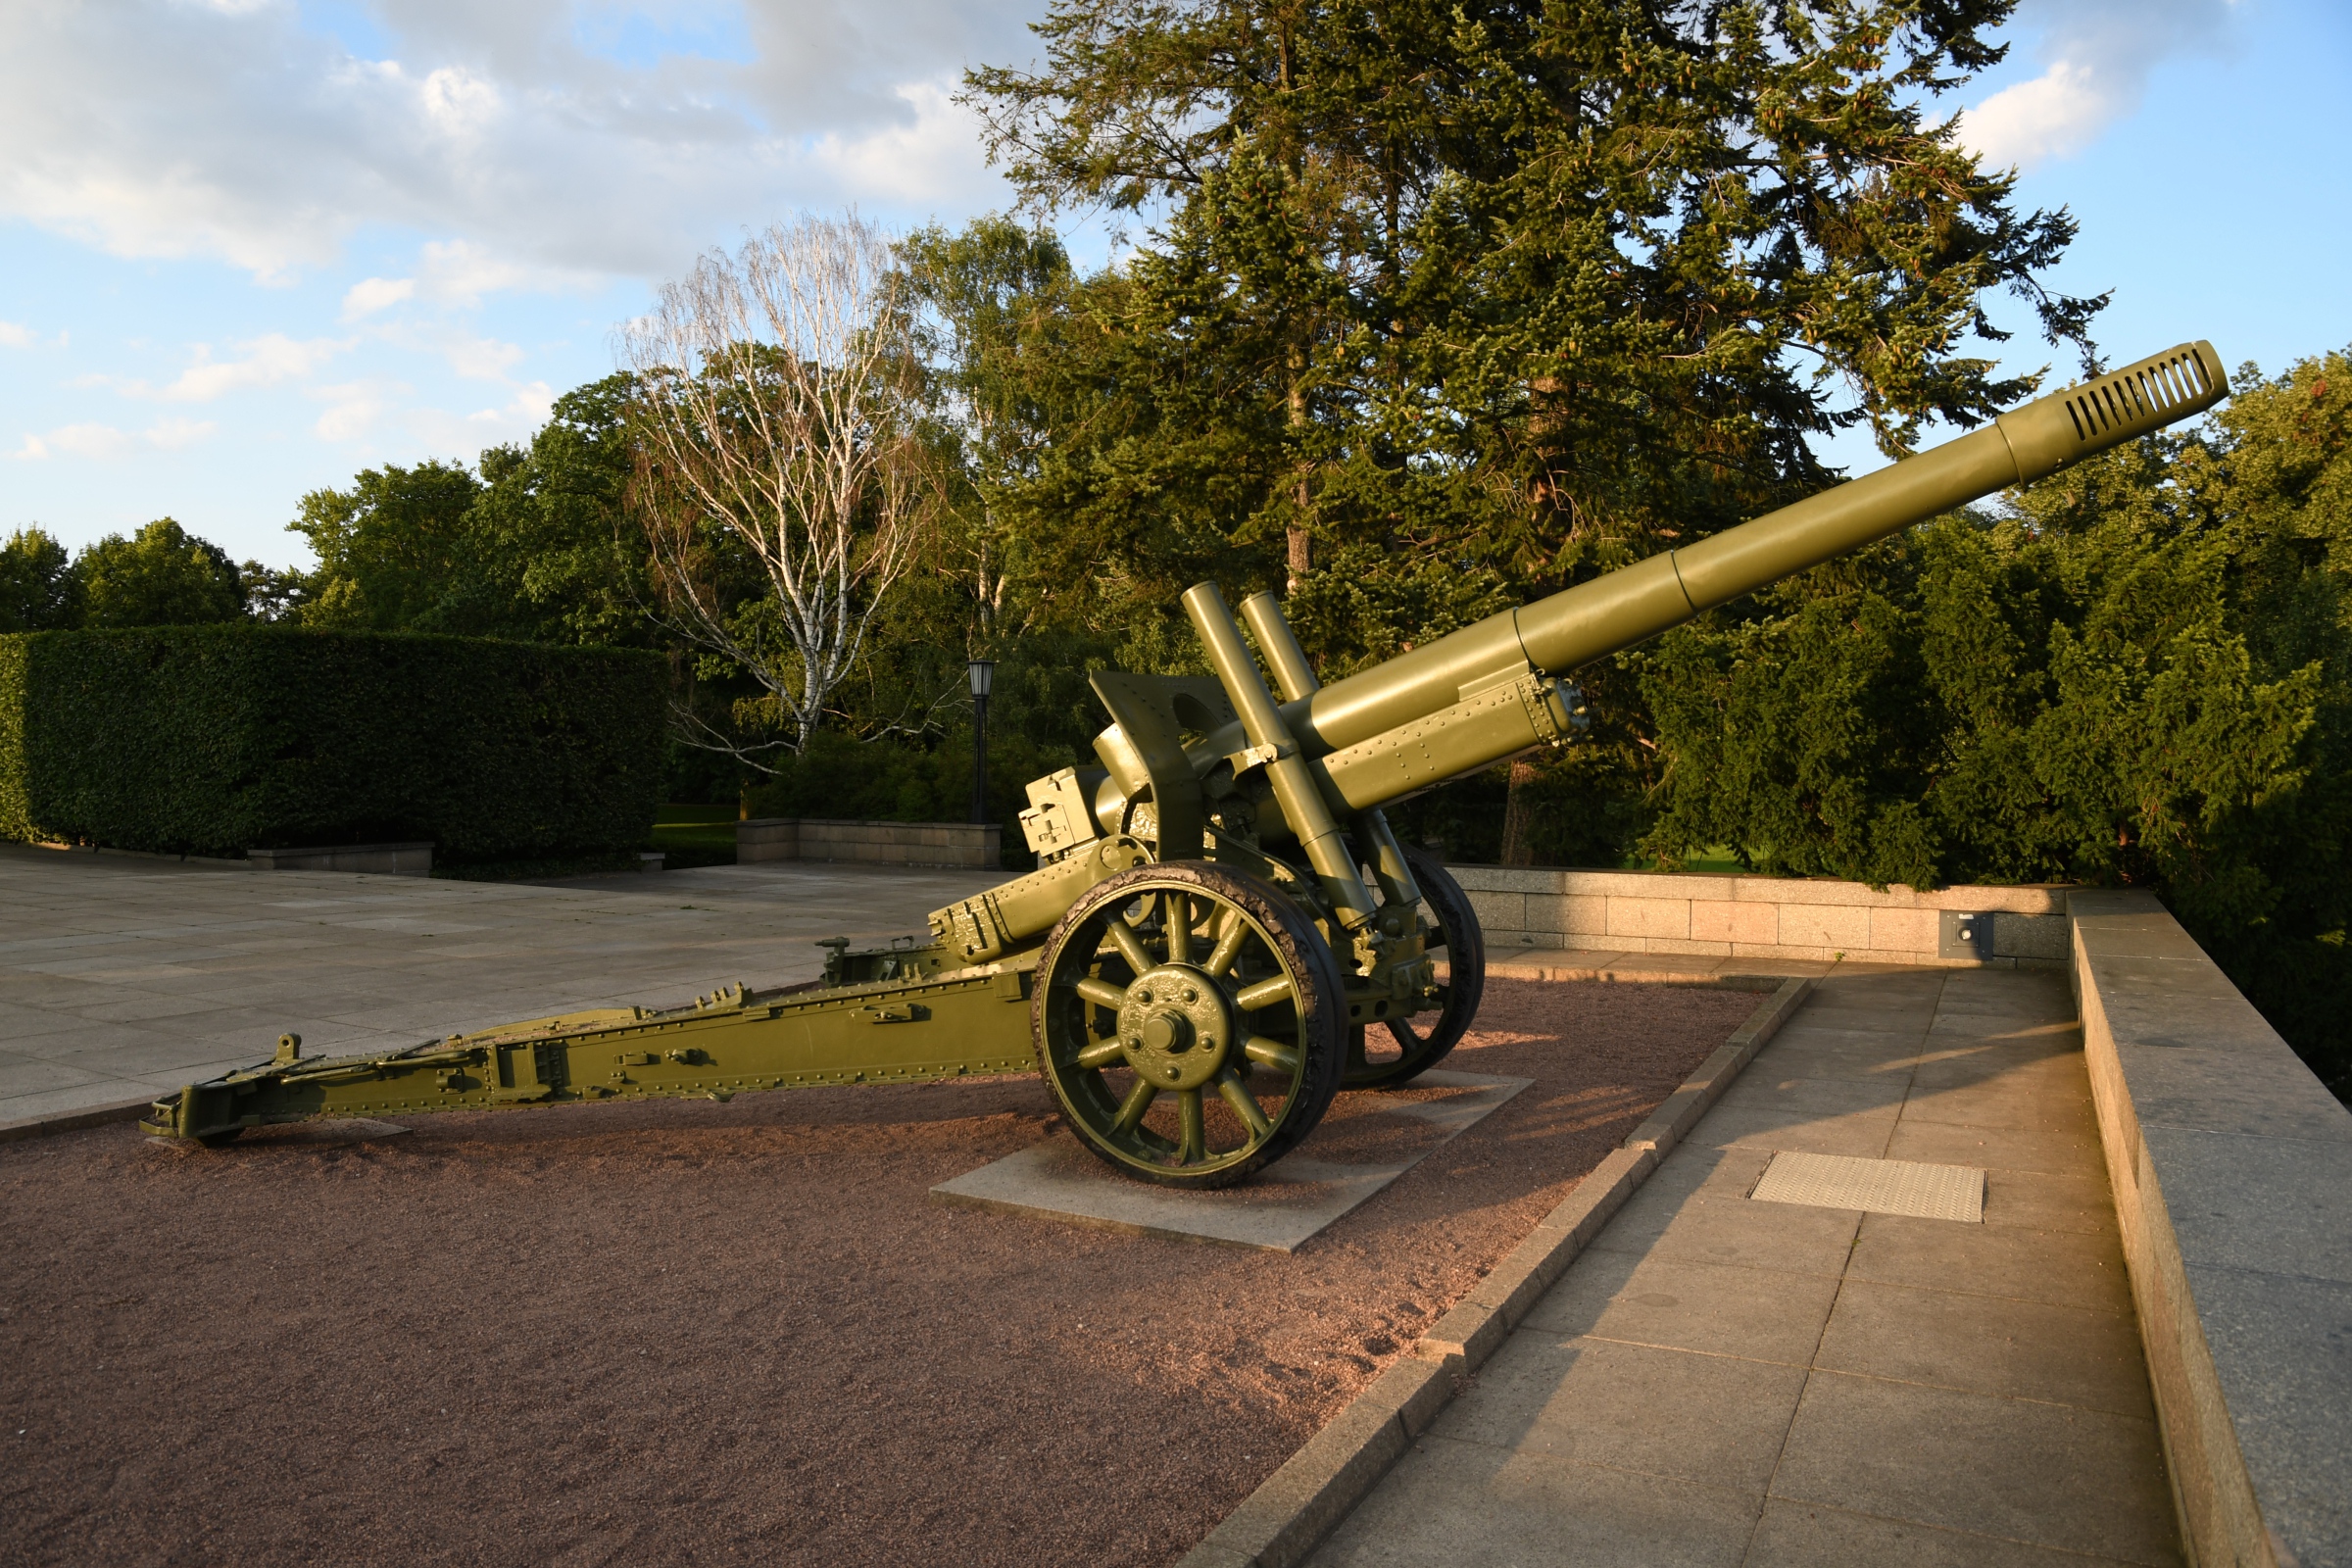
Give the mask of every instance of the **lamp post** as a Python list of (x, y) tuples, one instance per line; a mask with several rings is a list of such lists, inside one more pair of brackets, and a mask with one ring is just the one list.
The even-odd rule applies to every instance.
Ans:
[(973, 823), (988, 822), (986, 777), (986, 740), (988, 704), (993, 680), (994, 661), (973, 658), (967, 662), (967, 671), (973, 704), (974, 721), (973, 778), (970, 818)]

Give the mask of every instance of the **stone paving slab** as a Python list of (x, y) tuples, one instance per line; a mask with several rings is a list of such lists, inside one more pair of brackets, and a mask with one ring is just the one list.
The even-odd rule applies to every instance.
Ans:
[(1236, 1187), (1210, 1193), (1149, 1187), (1113, 1172), (1065, 1132), (930, 1189), (935, 1201), (1031, 1215), (1134, 1233), (1291, 1252), (1386, 1188), (1414, 1165), (1529, 1087), (1533, 1079), (1432, 1070), (1413, 1079), (1414, 1088), (1462, 1090), (1442, 1100), (1396, 1102), (1385, 1113), (1410, 1116), (1440, 1130), (1444, 1135), (1399, 1160), (1379, 1164), (1332, 1162), (1293, 1154)]
[(263, 871), (139, 858), (84, 855), (0, 845), (0, 1124), (154, 1095), (270, 1057), (279, 1032), (300, 1032), (312, 1052), (408, 1045), (449, 1032), (588, 1006), (674, 1005), (718, 983), (786, 984), (817, 977), (824, 957), (814, 941), (836, 933), (863, 942), (922, 929), (926, 912), (1002, 881), (1001, 873), (788, 862), (591, 879), (565, 884), (497, 884), (348, 873)]
[[(2087, 1080), (2065, 984), (2034, 972), (1921, 974), (1833, 974), (1480, 1368), (1475, 1378), (1309, 1559), (1318, 1568), (1448, 1568), (1460, 1564), (2171, 1564), (2182, 1560), (2098, 1138), (2080, 1115)], [(1982, 1224), (1762, 1202), (1748, 1197), (1777, 1150), (1969, 1165), (1986, 1171)]]

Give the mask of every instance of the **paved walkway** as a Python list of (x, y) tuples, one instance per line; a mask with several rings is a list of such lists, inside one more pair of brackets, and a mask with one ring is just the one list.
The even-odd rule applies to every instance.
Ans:
[(355, 874), (219, 869), (166, 860), (0, 846), (0, 1121), (124, 1102), (268, 1058), (280, 1032), (295, 1031), (315, 1054), (416, 1042), (456, 1030), (587, 1006), (680, 1004), (720, 983), (772, 985), (813, 978), (822, 970), (814, 939), (839, 933), (865, 940), (922, 929), (926, 911), (1002, 880), (997, 873), (782, 862), (605, 878), (561, 885), (495, 884)]
[[(1320, 1568), (1564, 1564), (2165, 1564), (2179, 1561), (2174, 1520), (2070, 997), (2054, 973), (1916, 970), (1833, 974), (1312, 1561)], [(1986, 1168), (1982, 1225), (1757, 1201), (1746, 1198), (1776, 1149)]]

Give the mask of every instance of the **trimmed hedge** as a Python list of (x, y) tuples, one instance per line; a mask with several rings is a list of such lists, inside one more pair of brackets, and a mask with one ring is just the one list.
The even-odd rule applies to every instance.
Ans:
[(438, 863), (627, 851), (646, 842), (662, 797), (666, 669), (658, 654), (402, 634), (321, 631), (246, 624), (0, 635), (0, 836), (210, 856), (241, 856), (248, 848), (433, 840)]

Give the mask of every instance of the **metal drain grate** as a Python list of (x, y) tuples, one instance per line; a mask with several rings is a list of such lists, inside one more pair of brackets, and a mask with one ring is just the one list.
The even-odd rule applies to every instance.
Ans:
[(1753, 1200), (1860, 1210), (1877, 1213), (1982, 1223), (1985, 1173), (1977, 1168), (1779, 1151), (1750, 1195)]

